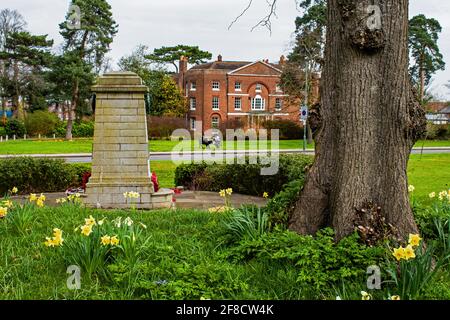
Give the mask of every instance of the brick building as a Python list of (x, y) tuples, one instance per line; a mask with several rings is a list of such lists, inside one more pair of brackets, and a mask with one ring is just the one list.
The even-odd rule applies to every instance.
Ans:
[(283, 56), (277, 64), (270, 63), (266, 60), (253, 62), (235, 61), (223, 61), (220, 54), (216, 61), (195, 66), (188, 70), (187, 58), (180, 59), (179, 75), (175, 78), (188, 100), (190, 108), (188, 116), (191, 131), (201, 130), (203, 132), (210, 129), (240, 128), (259, 127), (264, 120), (287, 119), (299, 122), (299, 104), (289, 104), (280, 86), (281, 69), (286, 60)]

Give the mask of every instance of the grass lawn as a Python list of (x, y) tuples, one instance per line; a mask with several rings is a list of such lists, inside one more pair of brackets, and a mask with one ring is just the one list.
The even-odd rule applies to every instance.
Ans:
[[(223, 256), (223, 251), (218, 248), (217, 227), (224, 216), (200, 211), (158, 211), (139, 213), (120, 211), (88, 211), (80, 208), (65, 206), (66, 207), (36, 209), (33, 220), (29, 224), (26, 232), (22, 234), (15, 229), (4, 219), (0, 221), (0, 299), (124, 299), (131, 298), (158, 299), (196, 299), (205, 298), (228, 299), (299, 299), (306, 296), (303, 290), (294, 285), (297, 275), (293, 268), (280, 265), (269, 266), (258, 262), (240, 264), (229, 261)], [(140, 284), (134, 278), (131, 284), (121, 277), (121, 273), (127, 272), (128, 266), (117, 263), (115, 269), (110, 269), (108, 274), (95, 276), (90, 279), (82, 273), (81, 290), (67, 290), (66, 283), (68, 276), (66, 270), (70, 263), (64, 259), (68, 254), (64, 251), (75, 234), (74, 229), (78, 226), (84, 224), (84, 219), (91, 214), (98, 220), (105, 217), (110, 221), (116, 217), (131, 217), (136, 225), (140, 222), (148, 226), (138, 237), (139, 245), (146, 241), (139, 259), (133, 266), (140, 272)], [(48, 248), (44, 246), (45, 237), (51, 235), (54, 227), (63, 229), (64, 247)], [(170, 290), (163, 285), (154, 285), (158, 281), (165, 281), (175, 285)], [(140, 287), (138, 293), (127, 290), (128, 285)]]
[(408, 169), (409, 183), (415, 186), (415, 190), (413, 195), (423, 202), (428, 203), (430, 198), (428, 196), (432, 191), (437, 193), (441, 191), (450, 189), (450, 154), (425, 154), (423, 155), (411, 155)]
[[(77, 139), (72, 141), (56, 140), (31, 140), (9, 141), (0, 143), (0, 154), (49, 154), (88, 153), (92, 152), (92, 139)], [(179, 143), (175, 141), (159, 140), (153, 140), (149, 142), (149, 150), (152, 152), (170, 152)], [(280, 140), (278, 148), (283, 149), (303, 149), (303, 140)], [(450, 140), (442, 141), (419, 141), (415, 147), (450, 147)], [(224, 149), (254, 149), (247, 140), (245, 147), (232, 142), (228, 143), (226, 141), (222, 144)], [(187, 143), (185, 147), (192, 145), (192, 149), (198, 148), (197, 143), (191, 140), (191, 143)], [(311, 150), (315, 146), (311, 144), (306, 147)], [(260, 145), (261, 150), (269, 146)]]

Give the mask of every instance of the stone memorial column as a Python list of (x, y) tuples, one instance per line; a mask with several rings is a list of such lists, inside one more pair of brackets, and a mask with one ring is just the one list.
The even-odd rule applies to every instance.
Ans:
[[(155, 193), (151, 180), (148, 144), (148, 137), (145, 104), (145, 94), (149, 89), (143, 85), (141, 78), (132, 72), (113, 72), (105, 74), (98, 79), (97, 83), (92, 89), (96, 96), (95, 122), (93, 147), (92, 174), (86, 189), (85, 204), (90, 207), (105, 208), (124, 208), (135, 207), (141, 209), (147, 209), (171, 207), (173, 192), (169, 190), (165, 190)], [(140, 197), (136, 199), (126, 199), (123, 194), (131, 191), (139, 193)]]

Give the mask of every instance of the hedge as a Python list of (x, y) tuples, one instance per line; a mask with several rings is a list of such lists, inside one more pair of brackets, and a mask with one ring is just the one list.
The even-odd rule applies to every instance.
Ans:
[(71, 187), (77, 187), (81, 185), (81, 179), (83, 174), (90, 169), (88, 165), (82, 165), (66, 164), (63, 160), (43, 159), (24, 157), (0, 160), (0, 197), (5, 194), (14, 187), (18, 187), (20, 194), (48, 192), (62, 192)]
[(219, 191), (226, 188), (233, 188), (234, 192), (242, 194), (260, 196), (265, 192), (272, 196), (282, 191), (284, 186), (288, 183), (295, 180), (303, 180), (305, 173), (305, 169), (313, 162), (313, 157), (301, 155), (280, 155), (279, 164), (279, 171), (274, 175), (267, 176), (261, 175), (261, 168), (265, 166), (258, 164), (248, 164), (248, 157), (245, 164), (208, 164), (204, 163), (184, 164), (178, 166), (175, 172), (175, 181), (176, 185), (183, 186), (187, 189), (209, 191)]

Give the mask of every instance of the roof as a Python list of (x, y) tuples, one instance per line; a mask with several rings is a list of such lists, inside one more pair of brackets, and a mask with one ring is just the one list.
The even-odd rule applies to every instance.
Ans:
[(426, 109), (431, 111), (434, 112), (442, 112), (442, 110), (447, 109), (450, 105), (450, 103), (449, 102), (445, 102), (433, 101), (431, 102), (430, 102), (426, 105)]
[(212, 62), (198, 65), (191, 68), (193, 70), (203, 70), (207, 69), (224, 70), (234, 70), (242, 67), (251, 63), (252, 62), (236, 61), (214, 61), (216, 62)]
[[(255, 63), (256, 62), (242, 61), (216, 61), (214, 62), (213, 62), (197, 65), (191, 68), (190, 70), (222, 70), (233, 71), (244, 67)], [(263, 62), (275, 68), (280, 69), (280, 65), (276, 64), (268, 63)]]
[(450, 106), (448, 106), (444, 108), (439, 111), (439, 113), (441, 113), (450, 114)]

